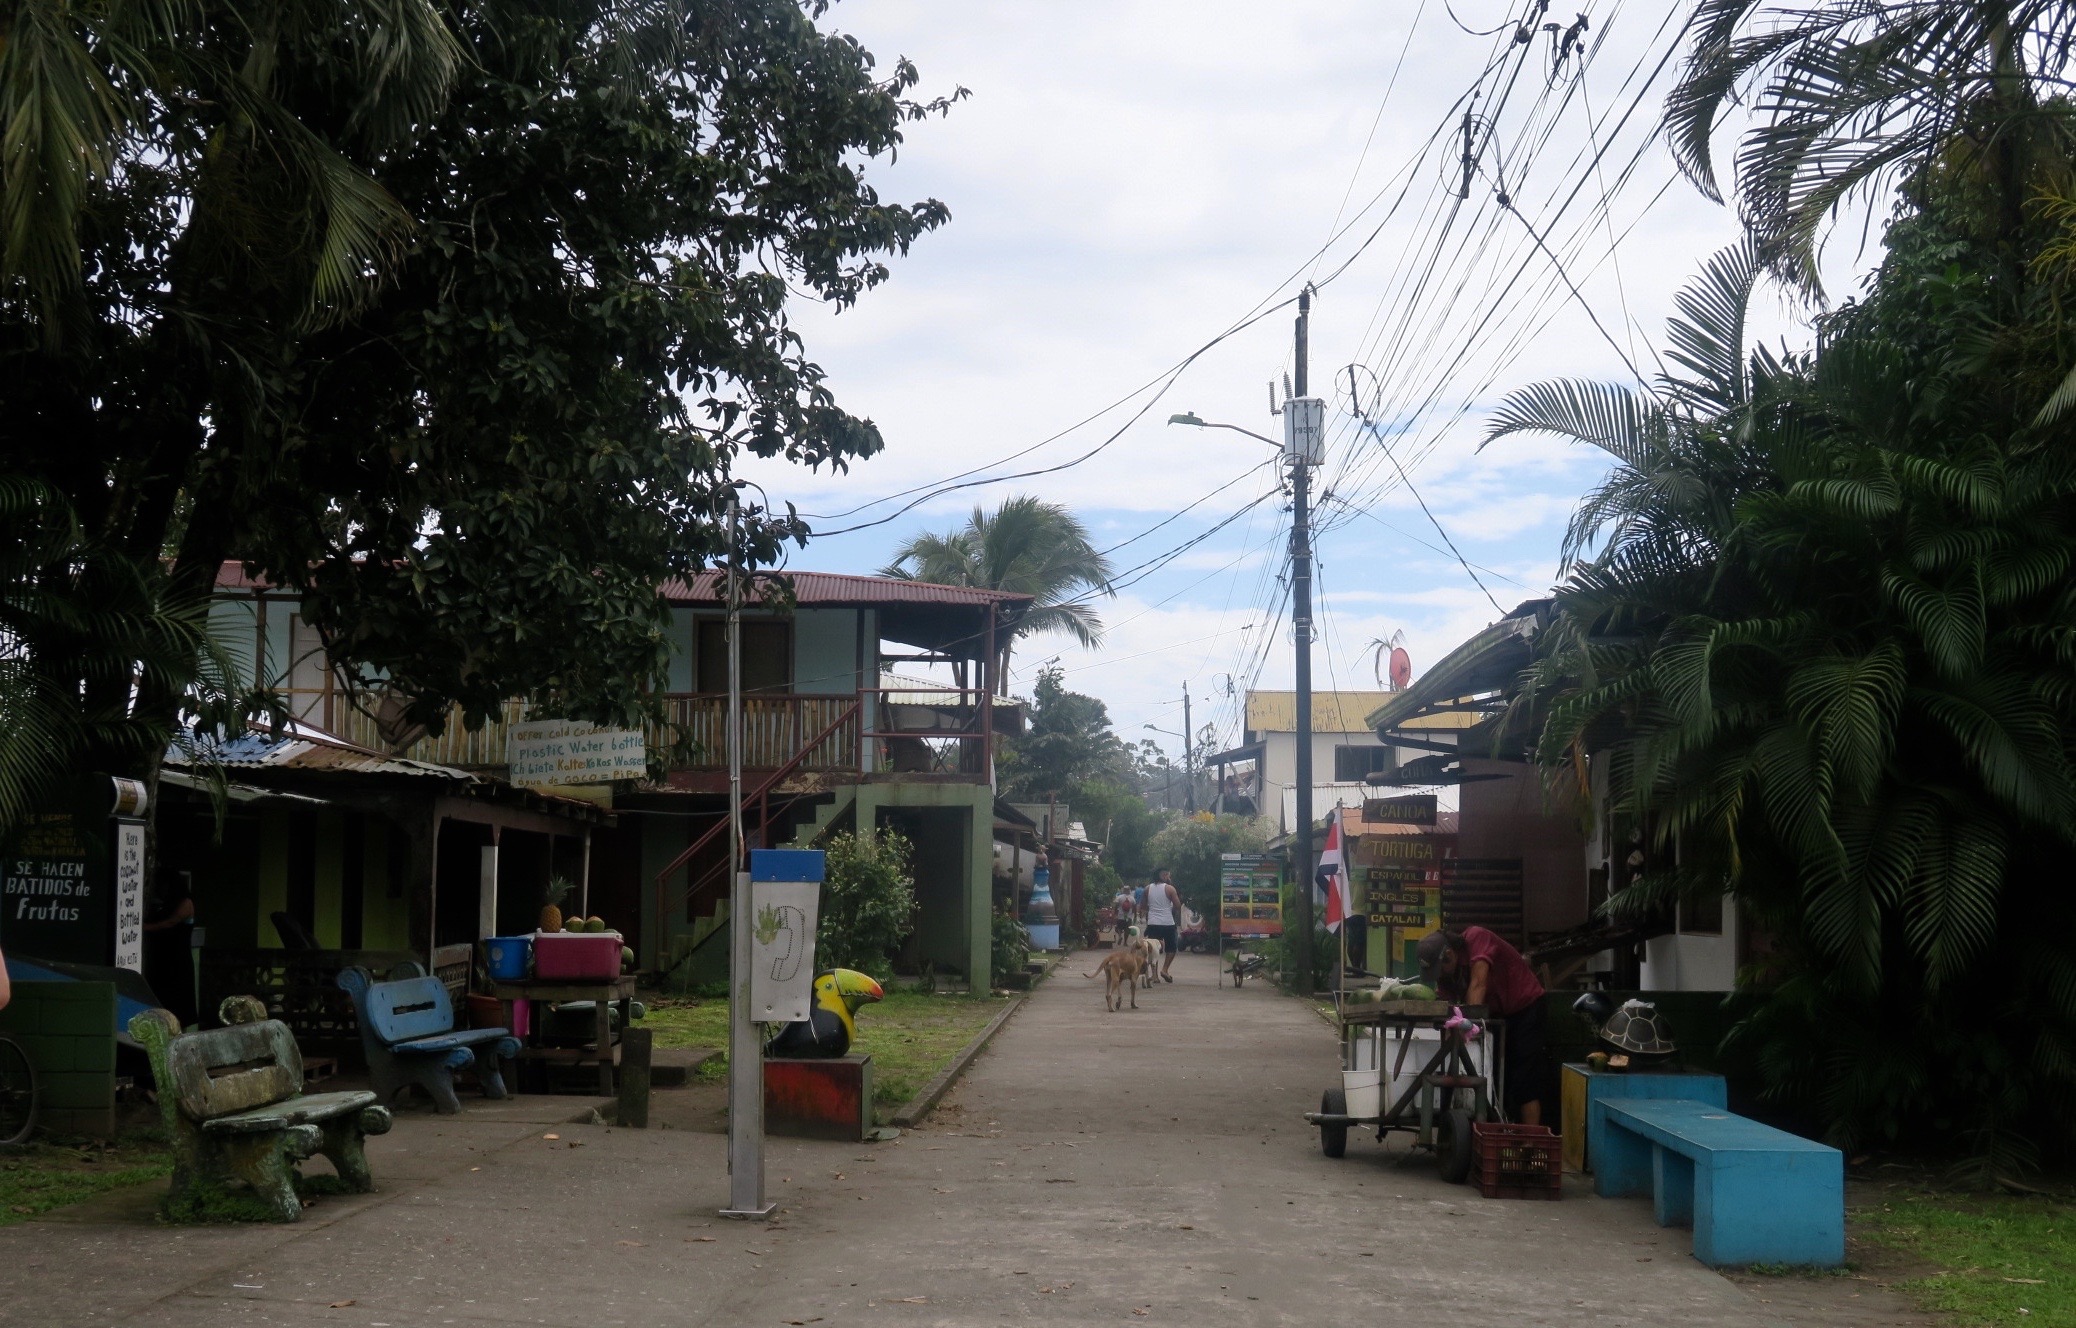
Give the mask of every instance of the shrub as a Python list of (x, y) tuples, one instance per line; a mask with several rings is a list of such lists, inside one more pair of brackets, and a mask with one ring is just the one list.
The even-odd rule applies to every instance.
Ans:
[(914, 904), (911, 845), (895, 831), (841, 833), (825, 842), (826, 864), (818, 930), (817, 961), (819, 967), (848, 967), (883, 979), (891, 975), (890, 955), (910, 934)]

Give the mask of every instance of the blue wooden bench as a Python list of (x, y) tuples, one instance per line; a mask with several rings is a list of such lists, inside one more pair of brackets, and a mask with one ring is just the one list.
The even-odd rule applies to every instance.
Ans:
[(425, 976), (415, 964), (401, 964), (390, 981), (377, 981), (365, 968), (349, 967), (339, 972), (338, 984), (353, 1000), (374, 1090), (379, 1101), (387, 1106), (398, 1091), (414, 1084), (427, 1090), (440, 1114), (461, 1110), (453, 1085), (454, 1073), (473, 1064), (485, 1098), (507, 1097), (499, 1060), (518, 1055), (519, 1041), (504, 1028), (456, 1029), (453, 1004), (440, 978)]
[(1770, 1264), (1836, 1266), (1844, 1260), (1843, 1156), (1838, 1150), (1762, 1124), (1708, 1103), (1687, 1099), (1609, 1099), (1592, 1103), (1589, 1130), (1597, 1193), (1606, 1198), (1651, 1193), (1659, 1226), (1691, 1225), (1695, 1258), (1712, 1267)]

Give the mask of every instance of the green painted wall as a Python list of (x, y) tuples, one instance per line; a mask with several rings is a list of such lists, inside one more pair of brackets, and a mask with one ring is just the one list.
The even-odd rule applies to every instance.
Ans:
[(314, 928), (321, 948), (343, 948), (342, 914), (345, 819), (341, 812), (327, 807), (317, 815), (315, 828), (316, 844), (314, 904)]
[(390, 858), (390, 825), (379, 816), (365, 818), (364, 883), (362, 903), (363, 947), (371, 949), (410, 950), (414, 948), (409, 931), (410, 903), (407, 890), (397, 888), (405, 883), (392, 879)]
[(261, 945), (279, 945), (269, 920), (272, 913), (286, 910), (288, 905), (289, 843), (290, 836), (289, 817), (285, 810), (269, 809), (262, 813), (260, 820), (256, 907), (254, 911), (255, 933)]
[(115, 1133), (116, 996), (113, 982), (24, 982), (13, 984), (11, 1002), (0, 1013), (0, 1030), (18, 1037), (36, 1070), (42, 1127), (52, 1133), (107, 1138)]
[(858, 609), (801, 609), (794, 616), (794, 691), (805, 694), (850, 694), (857, 686)]

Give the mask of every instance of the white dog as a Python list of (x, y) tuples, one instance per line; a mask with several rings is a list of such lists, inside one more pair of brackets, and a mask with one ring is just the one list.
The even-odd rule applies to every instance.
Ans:
[(1158, 980), (1158, 969), (1164, 953), (1163, 942), (1154, 938), (1141, 936), (1134, 939), (1132, 945), (1141, 951), (1145, 958), (1141, 980), (1143, 985), (1149, 988), (1153, 987)]

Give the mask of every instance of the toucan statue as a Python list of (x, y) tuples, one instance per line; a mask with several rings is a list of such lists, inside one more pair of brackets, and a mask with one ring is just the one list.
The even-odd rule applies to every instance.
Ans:
[(866, 974), (854, 970), (839, 968), (822, 971), (814, 980), (809, 1019), (785, 1024), (766, 1044), (767, 1055), (807, 1058), (836, 1058), (846, 1055), (856, 1032), (854, 1014), (860, 1006), (883, 999), (884, 993), (879, 983)]

